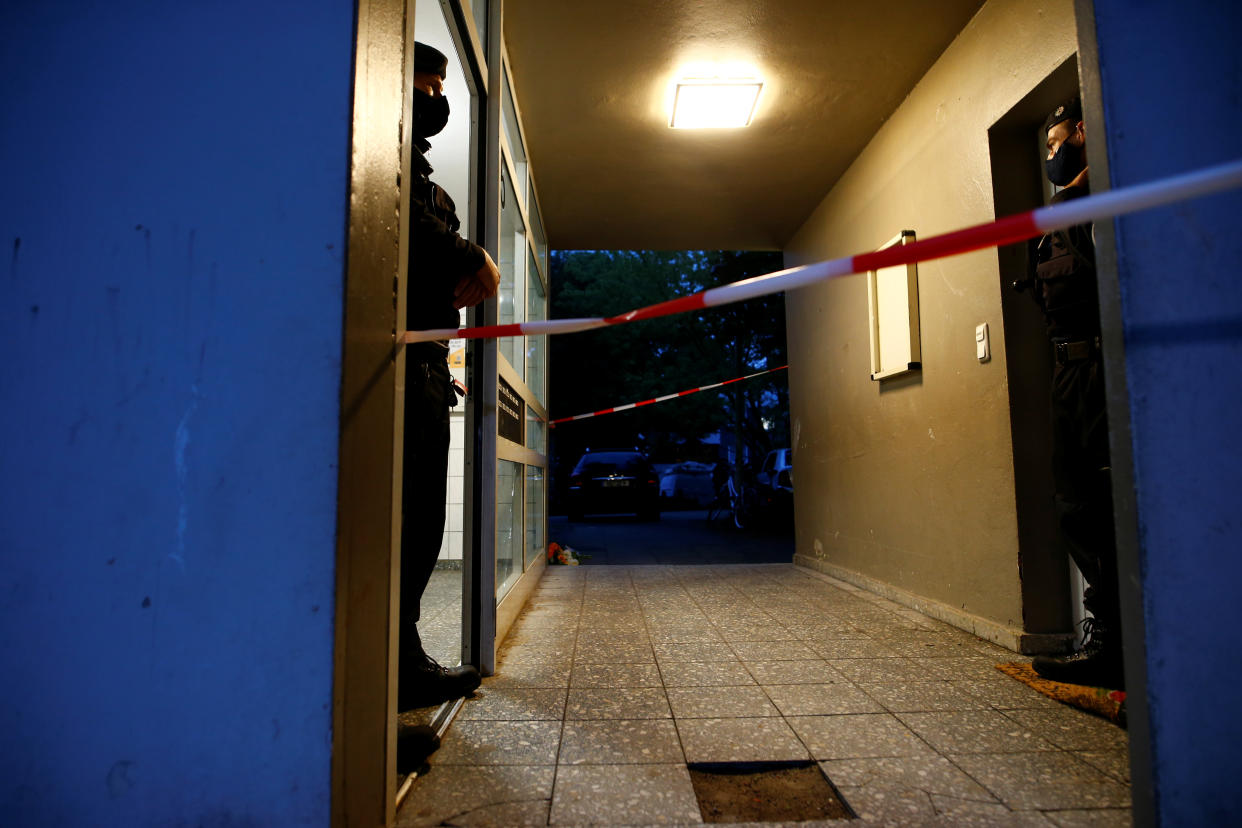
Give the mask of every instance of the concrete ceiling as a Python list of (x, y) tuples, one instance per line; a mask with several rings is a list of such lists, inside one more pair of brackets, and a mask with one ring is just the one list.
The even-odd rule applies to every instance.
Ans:
[[(982, 0), (750, 0), (506, 0), (503, 28), (550, 245), (557, 249), (781, 249), (872, 136), (982, 4)], [(681, 66), (703, 61), (751, 64), (766, 83), (753, 123), (747, 128), (724, 130), (674, 130), (668, 127), (668, 92)]]

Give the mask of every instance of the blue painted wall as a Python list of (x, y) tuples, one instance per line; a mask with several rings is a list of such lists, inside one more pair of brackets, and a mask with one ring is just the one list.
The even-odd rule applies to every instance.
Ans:
[(0, 821), (7, 825), (323, 825), (328, 821), (337, 453), (354, 3), (324, 0), (287, 3), (27, 2), (4, 2), (0, 17), (0, 181), (0, 666)]
[[(1242, 195), (1236, 192), (1122, 219), (1116, 223), (1138, 511), (1157, 819), (1164, 825), (1234, 825), (1242, 811), (1242, 789), (1237, 780), (1242, 723), (1236, 698), (1242, 679), (1242, 237)], [(1172, 1), (1095, 0), (1096, 22), (1111, 184), (1115, 187), (1242, 157), (1242, 6), (1232, 0), (1184, 4)]]

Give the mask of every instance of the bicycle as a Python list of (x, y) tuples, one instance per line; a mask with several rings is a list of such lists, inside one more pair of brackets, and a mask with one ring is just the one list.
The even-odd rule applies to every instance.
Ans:
[(715, 498), (709, 506), (707, 519), (709, 523), (728, 514), (737, 529), (745, 529), (753, 523), (757, 506), (758, 496), (753, 486), (745, 484), (738, 484), (735, 475), (730, 475), (718, 490)]

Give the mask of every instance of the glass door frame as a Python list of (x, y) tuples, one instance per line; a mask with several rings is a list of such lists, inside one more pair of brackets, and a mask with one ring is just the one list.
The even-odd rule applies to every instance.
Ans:
[[(496, 634), (506, 633), (541, 574), (535, 572), (546, 565), (547, 525), (546, 503), (548, 481), (546, 379), (548, 371), (546, 337), (538, 358), (544, 360), (542, 378), (544, 386), (541, 399), (528, 383), (531, 377), (528, 359), (528, 337), (520, 337), (515, 348), (508, 349), (522, 365), (510, 364), (498, 346), (497, 369), (500, 377), (522, 400), (522, 444), (500, 437), (496, 441), (497, 460), (520, 464), (522, 481), (521, 509), (514, 505), (514, 511), (521, 515), (521, 561), (516, 564), (517, 572), (505, 594), (497, 597)], [(499, 228), (504, 228), (503, 211), (510, 206), (523, 228), (521, 249), (514, 251), (514, 317), (521, 320), (529, 320), (531, 304), (529, 292), (532, 278), (538, 279), (545, 303), (543, 317), (550, 292), (546, 258), (547, 244), (534, 186), (534, 169), (525, 143), (520, 106), (512, 86), (512, 74), (503, 40), (499, 45), (499, 72), (493, 72), (492, 87), (498, 121), (499, 156), (497, 188), (502, 200), (497, 204)], [(529, 486), (532, 482), (530, 468), (541, 469), (544, 506), (541, 514), (531, 514)], [(535, 534), (541, 548), (538, 555), (530, 555), (531, 520), (540, 521)], [(535, 421), (542, 430), (541, 451), (531, 446), (531, 425)], [(515, 203), (507, 206), (503, 200), (505, 191), (511, 191)], [(515, 238), (497, 238), (499, 245), (515, 245)], [(520, 310), (516, 305), (518, 295), (522, 298)], [(523, 159), (520, 167), (515, 158)]]
[[(479, 339), (467, 341), (467, 396), (465, 410), (463, 549), (463, 663), (474, 664), (484, 676), (494, 674), (499, 604), (496, 593), (498, 464), (501, 460), (523, 464), (522, 532), (522, 575), (546, 563), (546, 556), (531, 557), (526, 542), (528, 511), (526, 466), (542, 467), (545, 486), (549, 476), (545, 441), (542, 453), (498, 436), (499, 385), (501, 378), (522, 397), (527, 410), (544, 421), (544, 441), (549, 413), (517, 371), (501, 356), (498, 339)], [(505, 175), (514, 187), (521, 219), (527, 227), (525, 257), (519, 265), (526, 283), (529, 263), (533, 258), (545, 297), (550, 296), (545, 237), (538, 248), (531, 234), (532, 212), (539, 210), (528, 154), (527, 173), (521, 182), (515, 175), (502, 120), (508, 69), (503, 42), (503, 0), (489, 0), (486, 43), (480, 43), (470, 3), (459, 0), (439, 0), (460, 54), (467, 56), (468, 83), (477, 97), (477, 128), (472, 131), (471, 189), (476, 195), (473, 227), (483, 228), (477, 240), (499, 262), (500, 245), (514, 240), (501, 238), (502, 204)], [(497, 325), (499, 301), (493, 298), (467, 311), (467, 326)], [(545, 506), (541, 536), (546, 547), (547, 521)], [(545, 233), (542, 215), (535, 217), (540, 234)], [(516, 100), (510, 90), (511, 103), (521, 122)], [(546, 401), (546, 344), (543, 350)], [(522, 309), (522, 319), (529, 310), (528, 300)], [(523, 337), (521, 351), (524, 355), (527, 341)]]

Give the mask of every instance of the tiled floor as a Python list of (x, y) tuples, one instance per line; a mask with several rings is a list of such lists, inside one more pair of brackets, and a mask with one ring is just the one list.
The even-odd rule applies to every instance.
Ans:
[(427, 653), (443, 664), (452, 665), (458, 664), (461, 660), (462, 596), (462, 570), (458, 568), (437, 568), (433, 573), (422, 596), (418, 626), (423, 645)]
[(1051, 701), (995, 670), (993, 664), (1016, 658), (1007, 651), (844, 583), (785, 564), (723, 566), (590, 566), (550, 568), (500, 653), (498, 672), (466, 703), (426, 775), (417, 780), (398, 816), (398, 825), (697, 825), (700, 820), (686, 762), (815, 759), (866, 825), (1129, 826), (1127, 734), (1109, 723)]

